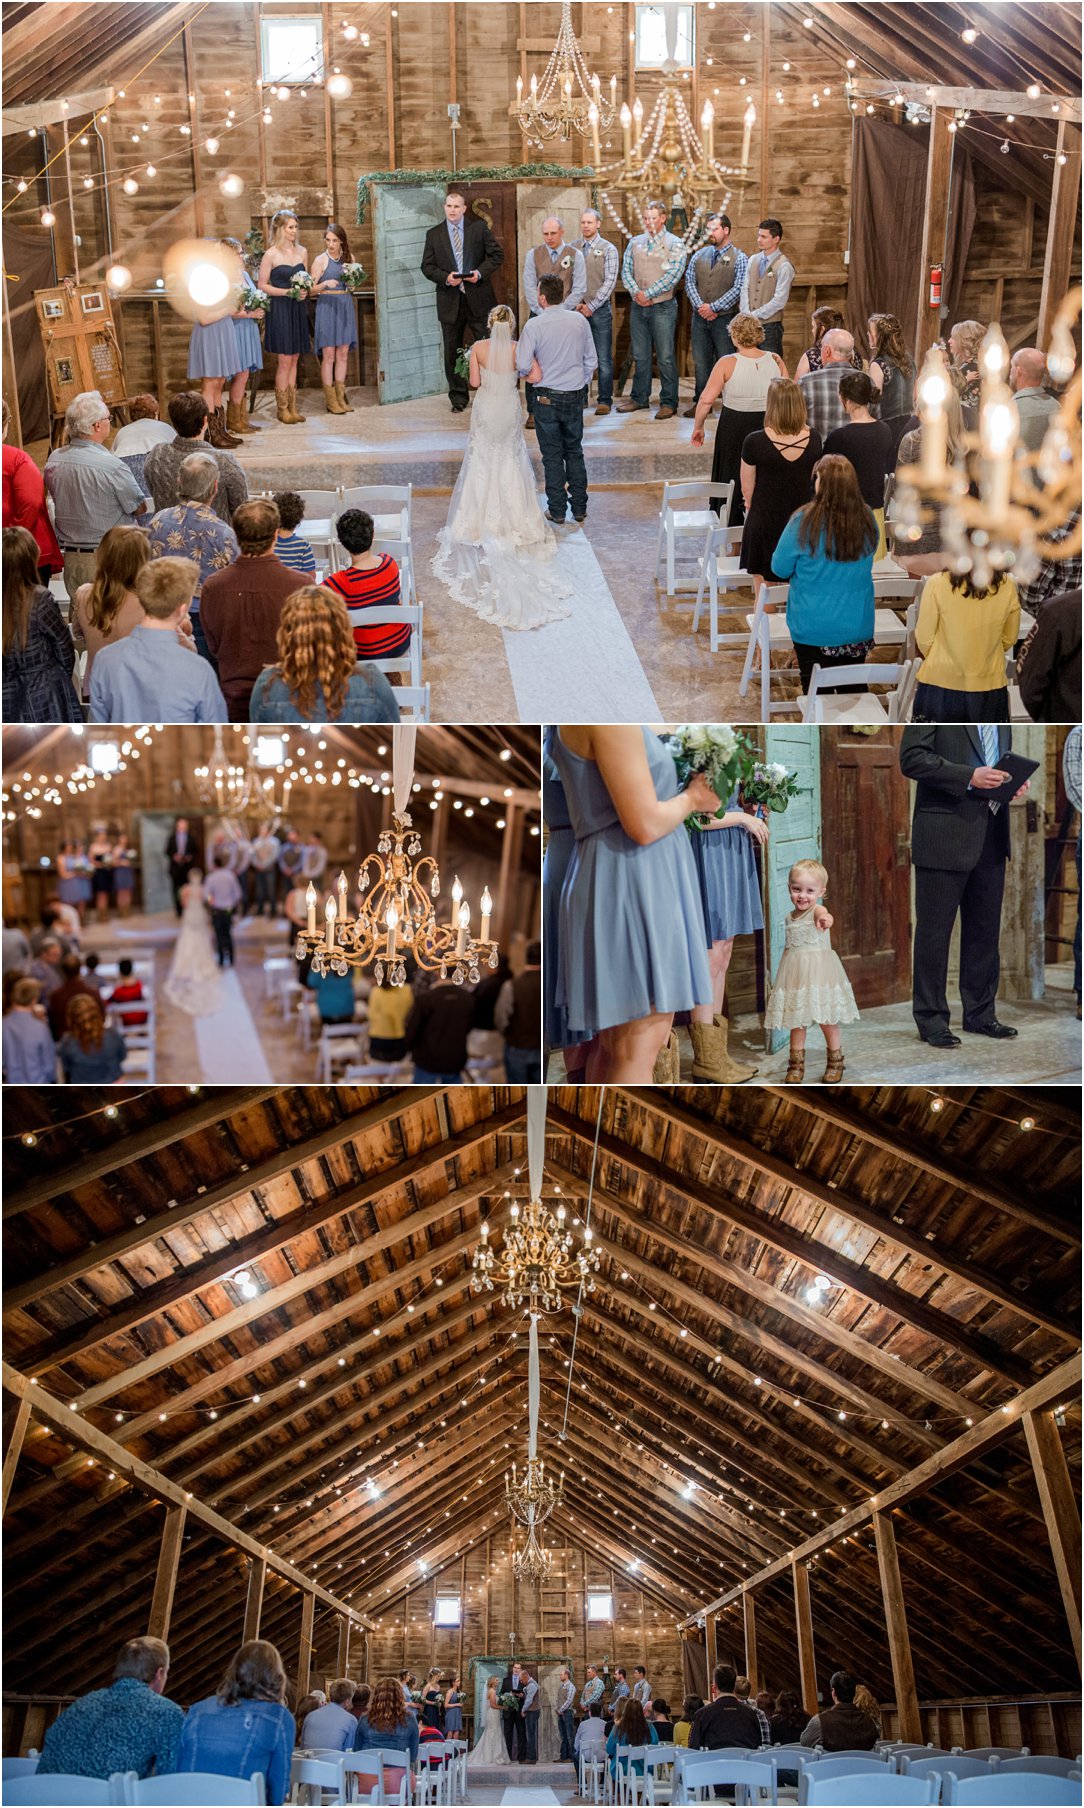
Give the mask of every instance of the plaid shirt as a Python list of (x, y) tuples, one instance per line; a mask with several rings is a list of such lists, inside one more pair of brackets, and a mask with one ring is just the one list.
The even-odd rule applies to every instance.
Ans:
[(685, 267), (687, 254), (682, 240), (664, 229), (658, 236), (646, 232), (629, 240), (622, 263), (622, 279), (625, 287), (632, 296), (640, 292), (635, 273), (634, 259), (636, 245), (643, 244), (649, 252), (663, 251), (667, 259), (662, 274), (644, 292), (651, 303), (668, 289), (677, 290)]
[[(1043, 561), (1037, 576), (1031, 584), (1021, 588), (1020, 599), (1022, 608), (1037, 617), (1050, 599), (1063, 593), (1081, 588), (1082, 580), (1082, 553), (1078, 550), (1074, 555), (1061, 560)], [(1073, 535), (1080, 522), (1081, 510), (1077, 507), (1062, 526), (1049, 533), (1048, 540), (1055, 544), (1063, 542)]]
[(1082, 808), (1081, 787), (1081, 750), (1082, 730), (1080, 725), (1075, 725), (1070, 731), (1064, 748), (1062, 768), (1065, 787), (1070, 801), (1079, 814)]
[(839, 384), (843, 377), (854, 373), (850, 363), (835, 363), (810, 372), (799, 380), (806, 405), (809, 427), (819, 432), (822, 441), (834, 430), (847, 424), (847, 418), (839, 392)]

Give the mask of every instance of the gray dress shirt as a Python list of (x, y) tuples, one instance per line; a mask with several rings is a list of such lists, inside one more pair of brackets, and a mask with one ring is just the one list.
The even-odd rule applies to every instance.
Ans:
[(517, 365), (520, 376), (526, 376), (536, 356), (542, 372), (538, 386), (560, 391), (576, 392), (588, 387), (598, 363), (593, 337), (585, 317), (567, 308), (548, 308), (528, 321), (518, 342)]
[(144, 504), (144, 492), (129, 468), (107, 448), (93, 440), (77, 439), (67, 446), (53, 449), (44, 468), (44, 483), (54, 501), (57, 535), (63, 550), (78, 548), (96, 550), (102, 538), (113, 526), (135, 524), (137, 511)]

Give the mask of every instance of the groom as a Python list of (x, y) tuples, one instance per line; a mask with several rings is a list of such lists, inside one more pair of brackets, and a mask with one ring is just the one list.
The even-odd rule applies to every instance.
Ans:
[(523, 1699), (526, 1692), (526, 1678), (518, 1661), (503, 1678), (500, 1689), (500, 1695), (515, 1694), (520, 1705), (515, 1709), (502, 1708), (501, 1716), (507, 1753), (510, 1762), (517, 1760), (521, 1763), (526, 1761), (526, 1739), (521, 1714)]
[(598, 362), (592, 333), (584, 316), (563, 306), (564, 285), (558, 276), (543, 276), (538, 284), (539, 314), (528, 321), (517, 345), (517, 369), (525, 378), (537, 361), (541, 373), (533, 388), (535, 427), (544, 470), (548, 505), (547, 518), (556, 525), (564, 522), (569, 502), (574, 520), (581, 522), (586, 518), (588, 495), (586, 467), (582, 450), (583, 414), (590, 383)]
[(486, 317), (496, 301), (491, 281), (492, 273), (503, 263), (503, 251), (483, 219), (465, 219), (466, 201), (458, 191), (450, 190), (444, 201), (445, 223), (433, 226), (426, 234), (420, 272), (435, 285), (438, 317), (442, 330), (445, 372), (452, 411), (463, 412), (471, 397), (467, 379), (455, 370), (456, 356), (461, 346), (484, 336)]

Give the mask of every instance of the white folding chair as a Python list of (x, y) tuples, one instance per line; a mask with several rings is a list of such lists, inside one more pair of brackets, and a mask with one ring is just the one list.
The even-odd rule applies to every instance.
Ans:
[(1081, 1770), (1081, 1758), (1069, 1759), (1053, 1756), (1028, 1755), (1007, 1759), (990, 1759), (991, 1769), (999, 1776), (1010, 1774), (1039, 1774), (1061, 1777), (1079, 1777)]
[[(405, 1753), (371, 1749), (362, 1751), (352, 1751), (344, 1754), (344, 1794), (348, 1802), (368, 1803), (376, 1805), (405, 1804), (410, 1800), (409, 1770), (405, 1768)], [(391, 1766), (394, 1758), (394, 1769), (402, 1772), (400, 1782), (391, 1794), (384, 1773), (385, 1765)]]
[(676, 1748), (672, 1743), (645, 1747), (644, 1760), (644, 1801), (649, 1804), (666, 1804), (672, 1801)]
[(431, 688), (429, 682), (416, 686), (398, 686), (395, 691), (396, 701), (399, 707), (401, 721), (407, 722), (428, 723), (430, 719), (431, 697)]
[(415, 1767), (415, 1794), (419, 1808), (424, 1808), (428, 1803), (440, 1808), (448, 1802), (448, 1767), (445, 1761), (444, 1748), (437, 1749), (427, 1748), (420, 1750)]
[(292, 955), (266, 957), (262, 963), (264, 978), (265, 998), (275, 999), (280, 993), (283, 982), (293, 977), (296, 972), (296, 963)]
[(347, 1066), (341, 1076), (341, 1082), (346, 1084), (393, 1081), (408, 1084), (413, 1066), (411, 1059), (396, 1063), (371, 1062)]
[(582, 1799), (596, 1805), (601, 1804), (603, 1797), (604, 1774), (607, 1770), (605, 1756), (590, 1757), (586, 1751), (581, 1750), (579, 1757), (579, 1793)]
[(957, 1777), (968, 1778), (992, 1775), (997, 1760), (979, 1759), (942, 1752), (938, 1754), (927, 1753), (923, 1755), (905, 1753), (894, 1755), (894, 1765), (898, 1774), (925, 1777), (936, 1775), (939, 1781), (950, 1767)]
[(735, 1801), (748, 1802), (765, 1785), (766, 1767), (754, 1761), (751, 1754), (735, 1758), (713, 1750), (709, 1761), (686, 1768), (684, 1777), (685, 1801), (714, 1801), (716, 1785), (741, 1786), (735, 1790)]
[(1064, 1778), (1038, 1773), (1015, 1772), (1007, 1776), (996, 1774), (959, 1780), (947, 1766), (942, 1781), (941, 1802), (963, 1808), (1078, 1808), (1081, 1801), (1080, 1773)]
[[(692, 591), (694, 581), (692, 577), (677, 580), (675, 565), (679, 542), (692, 540), (701, 547), (708, 530), (729, 520), (734, 488), (733, 481), (723, 484), (697, 480), (664, 483), (656, 550), (655, 584), (658, 588), (660, 570), (665, 560), (666, 594), (671, 597), (679, 590)], [(708, 506), (713, 499), (720, 502), (718, 514)]]
[(359, 1025), (353, 1023), (323, 1024), (318, 1049), (316, 1080), (318, 1084), (333, 1084), (336, 1069), (358, 1061), (364, 1056), (367, 1038)]
[(125, 1773), (114, 1773), (108, 1780), (58, 1773), (45, 1775), (25, 1774), (4, 1780), (2, 1801), (25, 1808), (96, 1808), (125, 1803), (124, 1789), (126, 1778)]
[[(718, 1754), (712, 1750), (678, 1747), (675, 1752), (672, 1800), (675, 1804), (686, 1803), (694, 1799), (690, 1793), (690, 1774), (705, 1764), (714, 1762)], [(752, 1755), (747, 1749), (735, 1748), (728, 1751), (727, 1757), (737, 1760), (744, 1760)]]
[(26, 1777), (34, 1774), (38, 1767), (40, 1754), (25, 1757), (3, 1757), (2, 1762), (2, 1771), (0, 1775), (4, 1784), (19, 1777)]
[[(797, 665), (772, 669), (771, 654), (773, 650), (793, 652), (793, 645), (785, 617), (785, 606), (790, 586), (761, 584), (757, 594), (753, 612), (746, 616), (748, 631), (747, 649), (738, 694), (744, 698), (749, 686), (758, 649), (760, 658), (761, 721), (768, 722), (772, 715), (797, 709), (797, 702), (786, 700), (772, 702), (771, 685), (774, 678), (799, 678)], [(770, 606), (775, 613), (766, 613)]]
[(720, 591), (725, 596), (731, 591), (739, 591), (752, 588), (752, 578), (742, 565), (741, 543), (743, 527), (724, 524), (708, 528), (700, 561), (698, 585), (691, 632), (698, 633), (703, 606), (705, 585), (708, 590), (710, 649), (714, 653), (722, 646), (744, 646), (747, 635), (742, 631), (720, 635), (718, 623)]
[(317, 560), (326, 559), (329, 573), (337, 569), (341, 561), (341, 553), (335, 536), (334, 523), (341, 506), (341, 489), (299, 490), (304, 506), (304, 516), (297, 531), (312, 547)]
[(265, 1777), (258, 1771), (247, 1779), (225, 1777), (210, 1773), (184, 1772), (139, 1779), (133, 1771), (125, 1774), (125, 1794), (123, 1800), (131, 1808), (251, 1808), (261, 1808), (266, 1800)]
[(412, 541), (412, 483), (391, 485), (369, 485), (346, 487), (341, 491), (341, 509), (361, 509), (372, 517), (374, 524), (373, 551), (391, 554), (399, 567), (402, 593), (407, 601), (415, 605), (418, 601), (414, 571)]
[(369, 608), (364, 611), (361, 624), (366, 628), (383, 625), (396, 626), (409, 625), (412, 631), (406, 654), (369, 659), (362, 662), (371, 664), (384, 673), (394, 672), (407, 674), (410, 687), (422, 687), (423, 610), (421, 604), (401, 604), (388, 607)]
[(293, 1752), (291, 1762), (290, 1801), (295, 1804), (312, 1805), (312, 1808), (323, 1808), (325, 1794), (330, 1793), (335, 1803), (341, 1803), (344, 1792), (344, 1753), (323, 1752), (319, 1755), (302, 1750)]
[[(899, 698), (906, 688), (910, 666), (856, 664), (823, 668), (818, 664), (813, 667), (809, 689), (802, 702), (802, 720), (807, 723), (876, 724), (899, 721)], [(841, 686), (892, 687), (892, 696), (882, 701), (868, 687), (857, 694), (839, 694)]]
[(799, 1793), (799, 1803), (808, 1804), (808, 1808), (883, 1808), (914, 1808), (937, 1802), (937, 1777), (919, 1778), (898, 1775), (883, 1765), (879, 1774), (860, 1772), (816, 1779), (813, 1774), (817, 1766), (811, 1766), (802, 1773), (800, 1783), (808, 1793)]
[(1027, 1757), (1031, 1755), (1028, 1747), (985, 1746), (974, 1748), (954, 1748), (953, 1755), (964, 1755), (971, 1758), (1004, 1759), (1011, 1760), (1020, 1757)]

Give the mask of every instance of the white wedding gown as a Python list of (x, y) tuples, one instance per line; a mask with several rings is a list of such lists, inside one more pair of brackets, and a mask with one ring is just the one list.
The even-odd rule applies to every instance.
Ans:
[(471, 1761), (480, 1764), (507, 1764), (508, 1758), (499, 1707), (491, 1707), (487, 1696), (484, 1707), (482, 1734), (471, 1754)]
[(453, 494), (445, 527), (441, 531), (432, 568), (456, 600), (490, 623), (513, 630), (533, 629), (568, 616), (572, 585), (555, 570), (556, 539), (540, 508), (536, 480), (526, 446), (510, 328), (497, 324), (488, 343), (488, 361), (473, 403), (468, 449)]
[(178, 1008), (196, 1017), (212, 1015), (221, 1008), (221, 974), (213, 952), (210, 923), (204, 903), (201, 883), (190, 880), (187, 884), (180, 931), (169, 973), (163, 989), (165, 997)]

